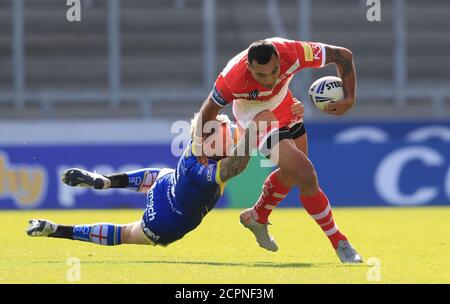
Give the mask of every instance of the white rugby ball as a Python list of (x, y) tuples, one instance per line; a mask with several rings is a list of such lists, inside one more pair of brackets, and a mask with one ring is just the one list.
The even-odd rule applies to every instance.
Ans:
[(311, 86), (309, 90), (309, 95), (311, 100), (315, 106), (321, 110), (323, 110), (326, 104), (342, 99), (344, 96), (344, 92), (342, 86), (342, 81), (340, 78), (333, 76), (325, 76), (315, 81)]

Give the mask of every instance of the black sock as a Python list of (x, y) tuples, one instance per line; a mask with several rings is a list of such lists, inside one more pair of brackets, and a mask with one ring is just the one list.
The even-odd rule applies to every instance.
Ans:
[(48, 237), (60, 238), (73, 239), (73, 227), (75, 226), (70, 226), (58, 225), (57, 231), (53, 233), (48, 235)]
[(118, 173), (120, 174), (115, 174), (106, 176), (111, 182), (110, 188), (127, 188), (129, 183), (128, 175), (124, 173)]

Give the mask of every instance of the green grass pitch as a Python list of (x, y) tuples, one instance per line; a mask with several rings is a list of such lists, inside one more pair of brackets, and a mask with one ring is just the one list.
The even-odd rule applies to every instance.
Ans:
[[(67, 264), (69, 258), (74, 257), (80, 260), (80, 283), (371, 283), (450, 283), (450, 208), (335, 208), (334, 215), (337, 224), (363, 256), (365, 263), (361, 265), (341, 265), (326, 237), (302, 209), (278, 209), (273, 212), (269, 229), (276, 239), (280, 248), (276, 253), (267, 252), (258, 247), (252, 235), (238, 223), (239, 209), (213, 210), (199, 227), (179, 241), (167, 247), (128, 245), (109, 247), (75, 241), (43, 238), (30, 238), (23, 233), (29, 218), (46, 218), (56, 222), (69, 224), (80, 223), (107, 222), (125, 223), (140, 219), (142, 211), (138, 210), (26, 211), (0, 211), (0, 283), (71, 283), (66, 276), (72, 266)], [(368, 265), (367, 261), (373, 256), (380, 264)]]

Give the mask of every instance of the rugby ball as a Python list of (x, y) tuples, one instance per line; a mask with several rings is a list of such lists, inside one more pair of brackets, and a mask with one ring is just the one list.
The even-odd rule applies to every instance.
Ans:
[(315, 106), (321, 110), (323, 110), (326, 104), (342, 99), (344, 96), (344, 92), (342, 86), (342, 81), (340, 78), (333, 76), (325, 76), (315, 81), (311, 86), (309, 90), (309, 95), (311, 100)]

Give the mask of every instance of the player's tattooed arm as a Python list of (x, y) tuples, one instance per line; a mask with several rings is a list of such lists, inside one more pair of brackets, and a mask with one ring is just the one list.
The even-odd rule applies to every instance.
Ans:
[(337, 102), (328, 104), (325, 109), (328, 114), (341, 115), (345, 113), (354, 105), (356, 97), (356, 70), (352, 52), (345, 48), (329, 45), (325, 45), (325, 52), (326, 54), (325, 65), (332, 64), (332, 63), (336, 65), (338, 74), (342, 80), (344, 93), (344, 98)]
[(340, 77), (343, 78), (347, 77), (351, 73), (355, 71), (354, 67), (353, 56), (351, 52), (347, 49), (339, 47), (327, 45), (325, 47), (326, 54), (326, 58), (325, 63), (327, 65), (331, 63), (335, 63), (338, 67)]
[(267, 124), (277, 123), (277, 119), (273, 113), (267, 110), (259, 113), (254, 117), (252, 121), (248, 122), (243, 132), (244, 134), (234, 148), (231, 156), (221, 160), (220, 175), (222, 182), (225, 182), (241, 173), (247, 167), (252, 151), (257, 147), (256, 140), (258, 131), (261, 131), (267, 128)]
[(250, 159), (250, 151), (251, 153), (250, 144), (250, 128), (246, 128), (244, 132), (244, 136), (240, 139), (238, 143), (235, 147), (233, 151), (231, 156), (221, 160), (220, 171), (220, 177), (222, 182), (226, 182), (230, 179), (244, 171)]

